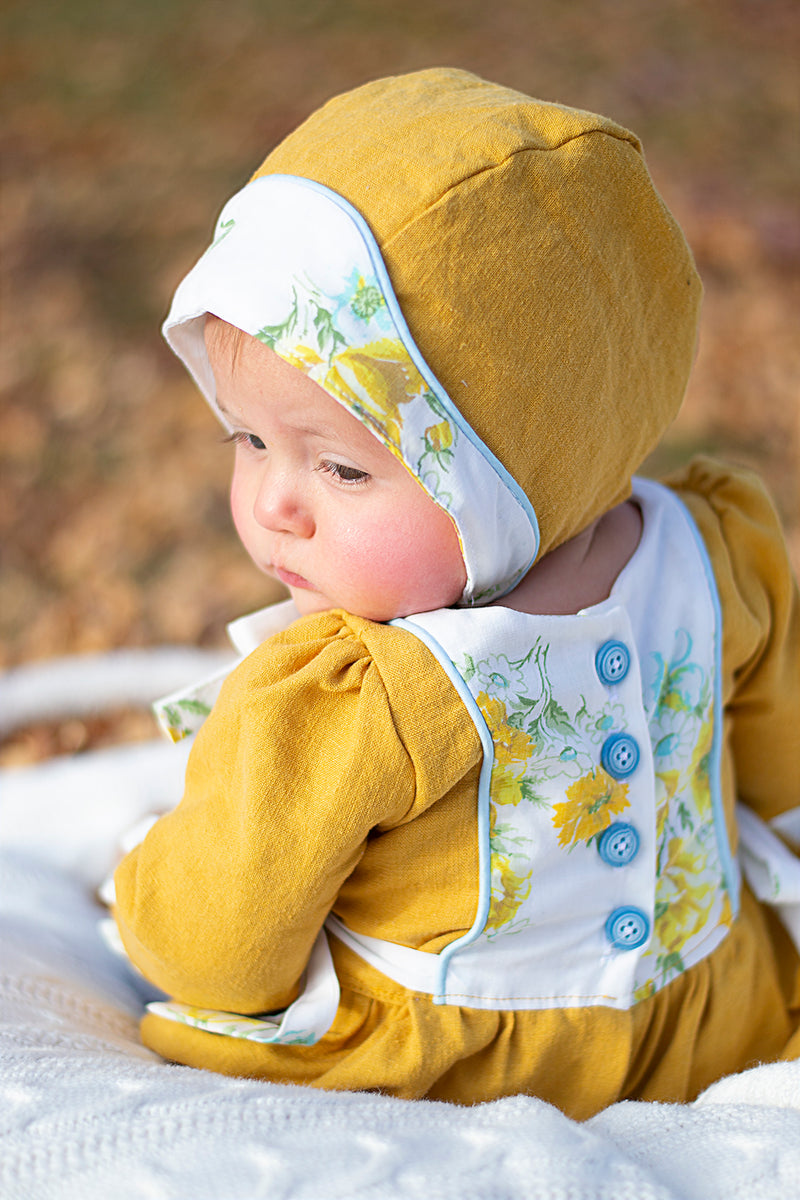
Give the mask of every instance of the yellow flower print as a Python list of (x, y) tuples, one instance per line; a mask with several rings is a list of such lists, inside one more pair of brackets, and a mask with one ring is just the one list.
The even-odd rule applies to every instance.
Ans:
[(524, 767), (515, 769), (512, 763), (500, 764), (495, 763), (492, 773), (491, 786), (491, 795), (496, 804), (517, 806), (523, 798), (524, 794), (522, 785), (525, 777)]
[[(673, 769), (656, 773), (656, 781), (663, 789), (666, 801), (671, 801), (677, 790), (680, 777), (680, 772), (676, 769)], [(658, 800), (659, 805), (664, 804), (660, 796)]]
[(656, 918), (656, 934), (662, 946), (671, 954), (678, 953), (682, 950), (686, 942), (705, 924), (713, 898), (713, 888), (711, 883), (687, 888), (668, 903)]
[(527, 733), (512, 726), (505, 724), (502, 728), (497, 730), (494, 738), (495, 748), (495, 761), (501, 765), (509, 765), (527, 760), (535, 749), (535, 745)]
[(634, 991), (634, 998), (637, 1003), (650, 998), (655, 994), (656, 990), (655, 981), (651, 979), (640, 986)]
[(488, 695), (486, 691), (480, 691), (477, 696), (477, 702), (490, 730), (493, 734), (498, 729), (506, 722), (507, 714), (506, 706), (503, 701)]
[(706, 817), (710, 814), (712, 804), (708, 763), (708, 759), (712, 748), (713, 732), (713, 708), (709, 708), (708, 718), (701, 727), (697, 742), (694, 749), (688, 771), (691, 781), (691, 786), (698, 814), (701, 818)]
[(509, 857), (494, 856), (492, 863), (492, 892), (489, 915), (485, 926), (486, 930), (497, 930), (512, 921), (520, 906), (530, 895), (531, 887), (530, 882), (532, 871), (523, 877), (514, 871)]
[(364, 421), (375, 429), (387, 444), (400, 448), (403, 417), (399, 407), (425, 391), (425, 383), (400, 340), (384, 338), (360, 347), (350, 347), (335, 355), (322, 385)]
[(622, 811), (630, 805), (627, 797), (628, 785), (615, 780), (601, 767), (596, 767), (565, 790), (569, 801), (553, 804), (553, 823), (559, 830), (559, 846), (564, 847), (582, 841), (587, 841), (611, 825), (612, 816)]
[(425, 439), (433, 451), (437, 454), (449, 449), (453, 443), (453, 430), (448, 421), (443, 421), (436, 425), (428, 427), (425, 431)]
[(296, 344), (289, 350), (280, 350), (280, 357), (290, 365), (310, 375), (324, 362), (321, 356), (312, 348), (302, 344)]
[(525, 777), (525, 763), (536, 749), (535, 744), (527, 733), (508, 723), (506, 706), (503, 701), (494, 698), (482, 691), (477, 695), (477, 702), (490, 730), (494, 745), (495, 759), (492, 771), (491, 792), (493, 800), (498, 804), (516, 806), (524, 798), (523, 785)]
[(679, 837), (671, 838), (668, 845), (668, 859), (662, 870), (662, 879), (672, 885), (672, 895), (666, 895), (656, 908), (656, 933), (663, 947), (670, 953), (679, 953), (687, 941), (705, 925), (715, 894), (715, 888), (713, 882), (691, 883), (691, 879), (700, 879), (706, 867), (707, 855), (700, 853), (693, 853)]
[(477, 702), (490, 730), (495, 748), (495, 762), (502, 767), (526, 761), (535, 749), (535, 744), (526, 732), (508, 723), (506, 706), (503, 701), (489, 696), (486, 692), (482, 691), (477, 695)]
[(656, 845), (661, 846), (665, 835), (668, 818), (670, 814), (670, 803), (675, 795), (677, 790), (680, 778), (680, 771), (672, 769), (664, 772), (656, 773)]
[(724, 892), (722, 905), (719, 917), (719, 923), (729, 928), (733, 925), (733, 912), (729, 893), (726, 891)]
[(707, 855), (703, 853), (693, 853), (685, 841), (678, 837), (672, 837), (668, 845), (668, 858), (662, 868), (662, 874), (667, 876), (680, 888), (685, 888), (687, 875), (698, 877), (702, 875), (706, 868), (707, 862)]

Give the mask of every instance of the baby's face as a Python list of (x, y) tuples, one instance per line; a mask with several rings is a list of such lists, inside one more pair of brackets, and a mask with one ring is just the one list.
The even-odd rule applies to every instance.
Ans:
[(207, 326), (206, 343), (217, 389), (217, 400), (234, 432), (236, 453), (231, 495), (233, 517), (240, 539), (258, 568), (285, 583), (302, 615), (337, 607), (379, 622), (454, 604), (461, 596), (467, 578), (455, 528), (449, 516), (427, 495), (399, 459), (313, 381), (254, 338), (243, 335), (234, 360), (232, 344), (221, 322)]

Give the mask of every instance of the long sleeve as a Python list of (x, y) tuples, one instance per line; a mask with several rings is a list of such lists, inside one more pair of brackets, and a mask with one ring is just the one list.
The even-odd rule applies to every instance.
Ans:
[[(430, 673), (431, 704), (442, 704), (451, 686), (427, 652), (405, 633), (332, 613), (301, 621), (263, 645), (229, 677), (213, 711), (199, 733), (189, 761), (184, 796), (176, 811), (162, 818), (116, 871), (116, 919), (128, 954), (150, 980), (182, 1002), (246, 1013), (279, 1009), (294, 998), (314, 940), (341, 887), (361, 859), (370, 831), (402, 824), (435, 802), (475, 761), (476, 749), (463, 735), (441, 759), (433, 780), (423, 776), (419, 748), (403, 744), (414, 734), (390, 696), (374, 658), (352, 626), (362, 627), (383, 645), (400, 641), (421, 660), (408, 662), (408, 669)], [(395, 666), (394, 692), (402, 670)]]
[(726, 467), (702, 458), (668, 481), (690, 508), (707, 548), (719, 589), (723, 629), (723, 681), (726, 724), (735, 772), (737, 797), (767, 821), (800, 804), (800, 602), (778, 518), (760, 481), (749, 471)]

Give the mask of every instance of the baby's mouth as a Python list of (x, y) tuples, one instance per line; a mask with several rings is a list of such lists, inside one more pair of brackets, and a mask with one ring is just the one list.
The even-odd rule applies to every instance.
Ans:
[(288, 587), (293, 588), (299, 588), (313, 590), (312, 584), (303, 577), (278, 566), (273, 565), (272, 570), (277, 578)]

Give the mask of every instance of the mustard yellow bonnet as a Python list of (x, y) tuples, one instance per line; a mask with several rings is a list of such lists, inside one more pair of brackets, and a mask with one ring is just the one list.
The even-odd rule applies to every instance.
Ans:
[(686, 240), (651, 182), (638, 138), (609, 119), (532, 98), (456, 69), (433, 69), (373, 82), (334, 99), (317, 111), (269, 155), (253, 178), (276, 174), (309, 178), (341, 195), (364, 217), (377, 242), (408, 327), (423, 356), (468, 423), (520, 485), (534, 507), (539, 527), (539, 557), (629, 494), (631, 476), (668, 427), (681, 404), (694, 355), (701, 286)]
[(628, 495), (633, 475), (680, 407), (693, 358), (701, 286), (685, 239), (652, 185), (636, 137), (603, 117), (536, 100), (458, 70), (437, 69), (375, 82), (332, 100), (290, 135), (221, 211), (212, 244), (177, 288), (163, 331), (224, 423), (202, 333), (209, 312), (265, 343), (341, 403), (406, 464), (423, 489), (453, 519), (466, 567), (462, 604), (483, 604), (510, 591), (535, 561)]

